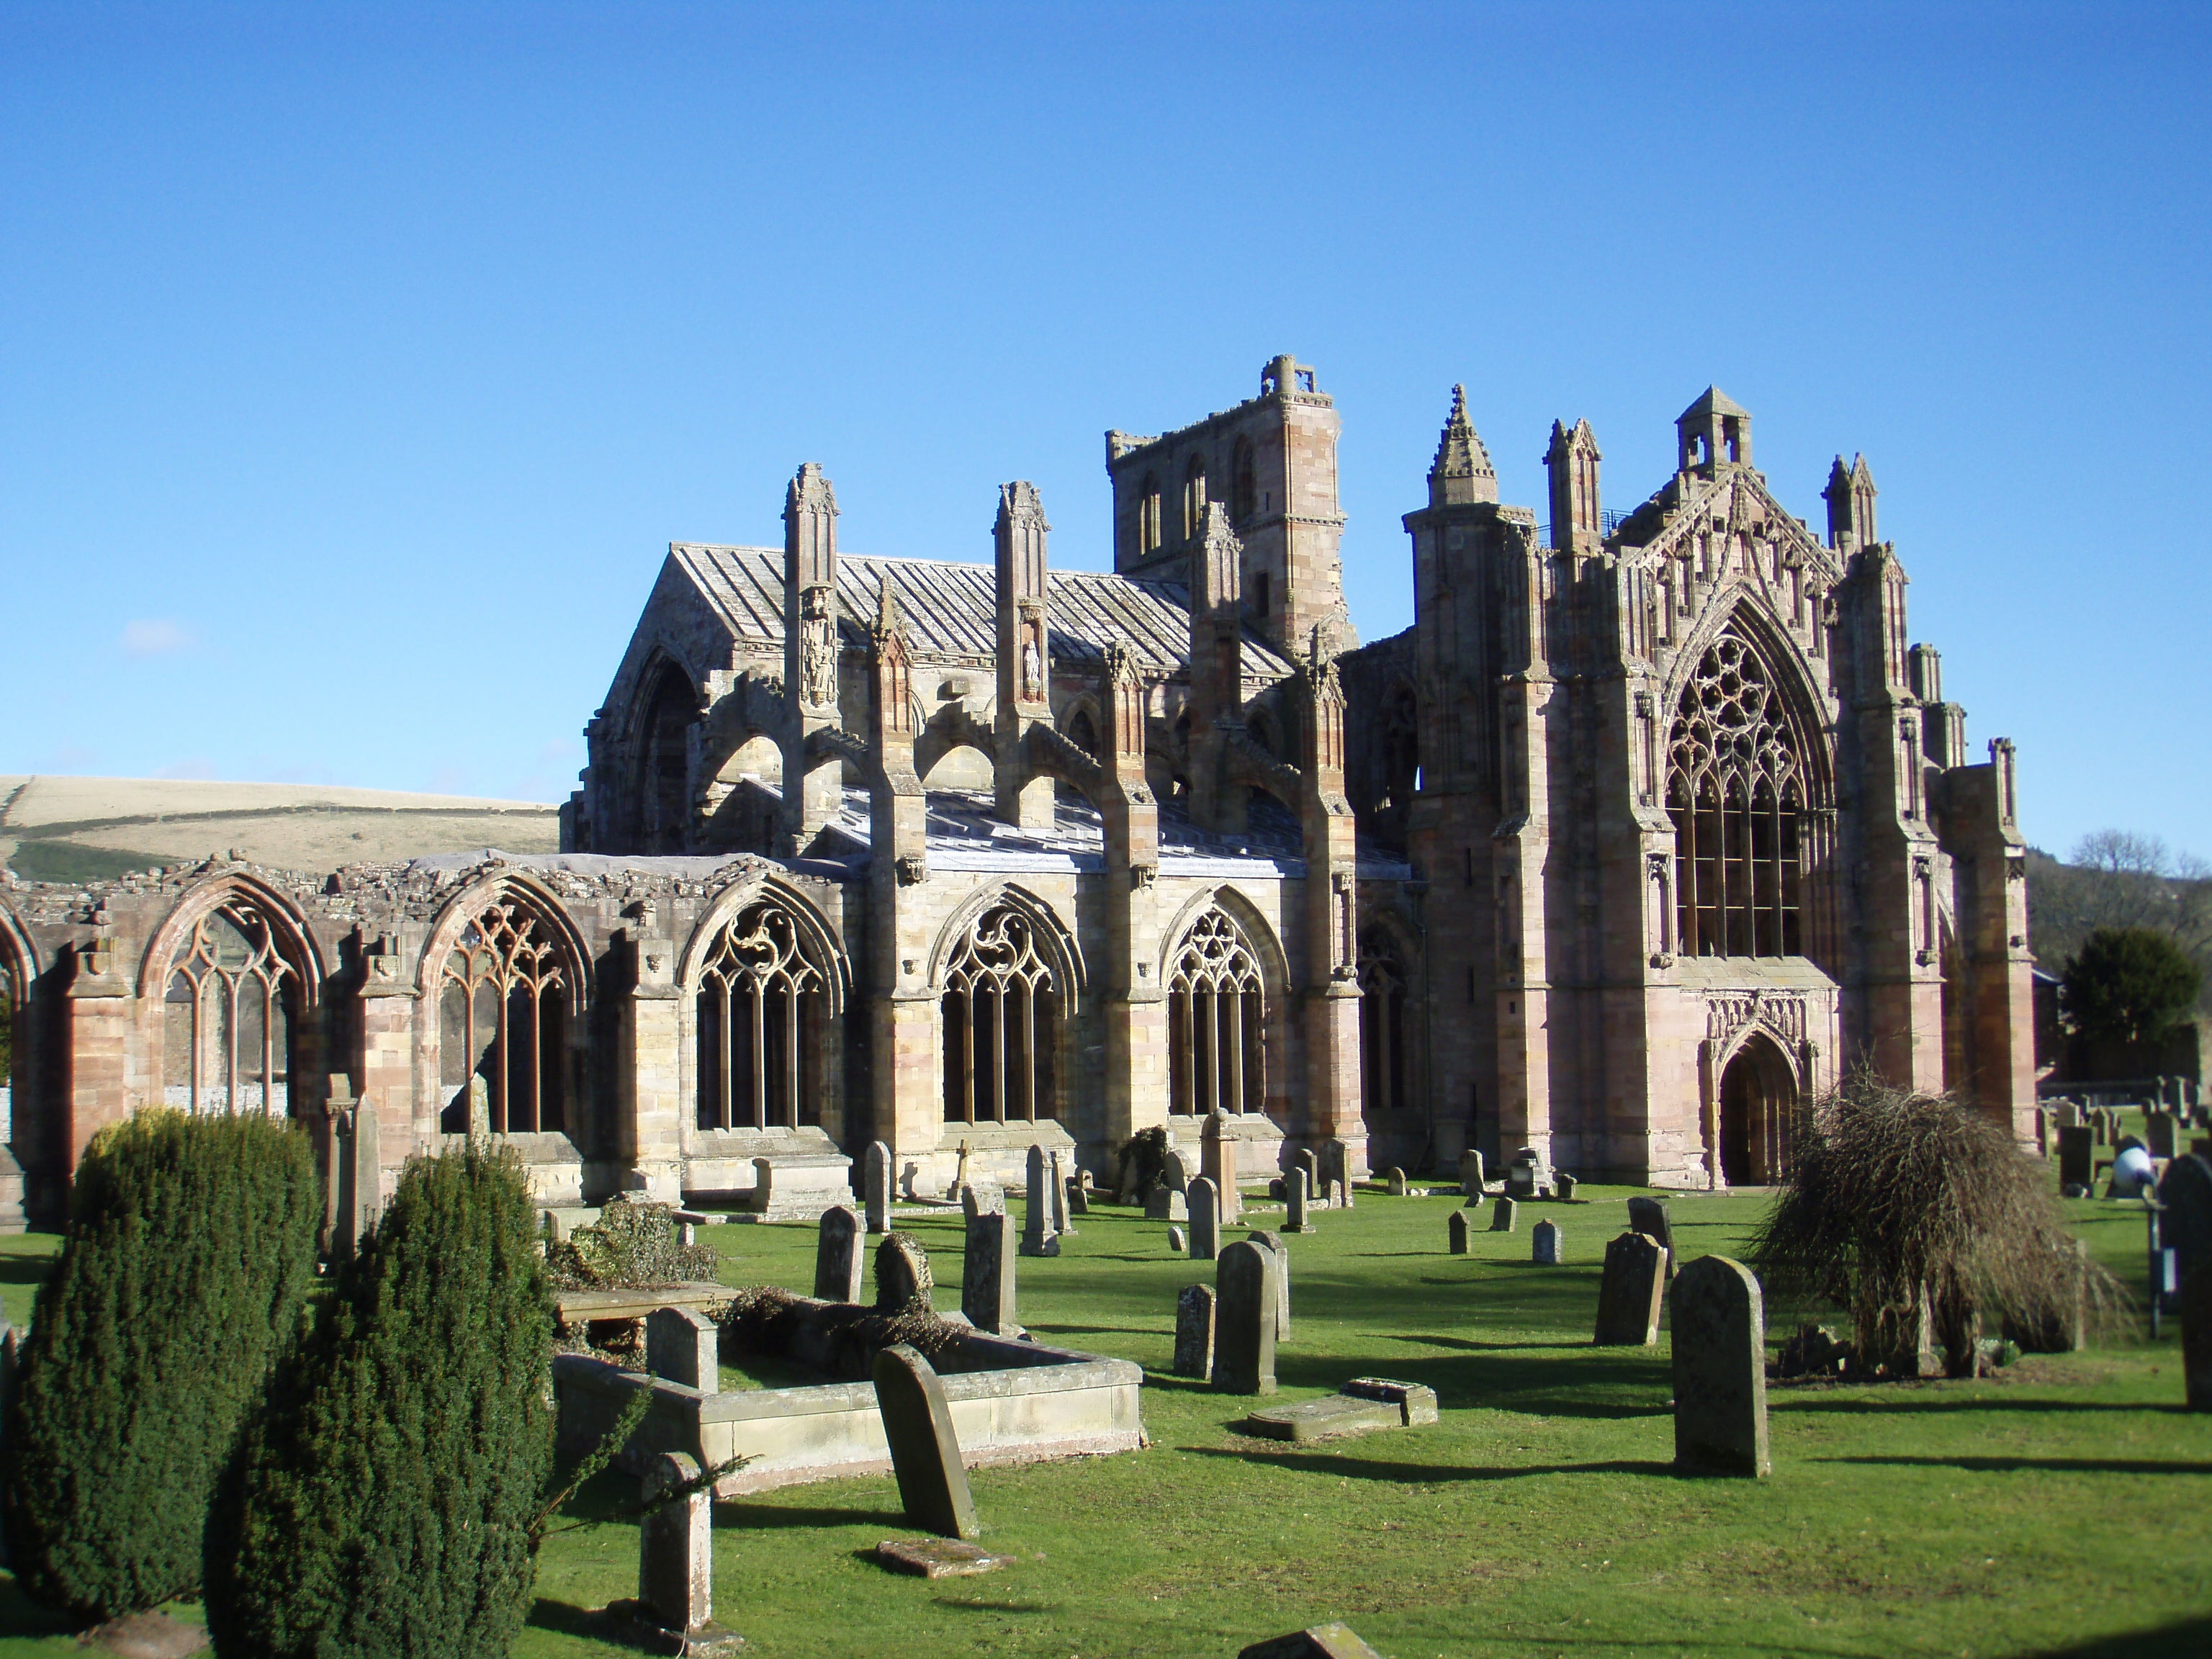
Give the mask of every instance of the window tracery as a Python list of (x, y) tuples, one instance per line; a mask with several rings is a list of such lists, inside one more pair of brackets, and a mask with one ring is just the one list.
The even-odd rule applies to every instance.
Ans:
[(702, 967), (697, 1000), (698, 1066), (697, 1120), (700, 1128), (792, 1128), (818, 1124), (820, 1091), (817, 1060), (825, 977), (802, 946), (799, 921), (781, 902), (769, 898), (744, 908), (717, 937)]
[(1001, 904), (986, 910), (968, 930), (945, 969), (942, 1011), (945, 1115), (947, 1122), (969, 1123), (1049, 1120), (1054, 1117), (1056, 1052), (1063, 994), (1053, 966), (1041, 949), (1034, 920), (1014, 905)]
[(1361, 992), (1361, 1025), (1364, 1103), (1368, 1111), (1401, 1110), (1407, 1105), (1406, 1016), (1408, 981), (1389, 935), (1377, 928), (1361, 939), (1358, 981)]
[(279, 950), (269, 920), (254, 903), (241, 898), (222, 903), (198, 918), (172, 957), (163, 1002), (163, 1097), (165, 1104), (195, 1112), (289, 1112), (292, 1008), (296, 1005), (297, 974)]
[(1670, 729), (1667, 804), (1675, 825), (1677, 926), (1680, 951), (1692, 956), (1766, 957), (1802, 954), (1800, 886), (1801, 820), (1806, 782), (1797, 742), (1769, 669), (1747, 641), (1725, 632), (1706, 653), (1685, 688)]
[(564, 1013), (568, 974), (554, 930), (519, 896), (495, 899), (464, 927), (445, 959), (441, 976), (440, 1042), (441, 1082), (448, 1097), (441, 1124), (447, 1132), (532, 1133), (565, 1129)]
[(1264, 985), (1255, 953), (1234, 920), (1217, 905), (1200, 915), (1185, 934), (1170, 972), (1170, 1112), (1199, 1116), (1218, 1109), (1228, 1112), (1260, 1112), (1266, 1099), (1264, 1046), (1266, 1006)]

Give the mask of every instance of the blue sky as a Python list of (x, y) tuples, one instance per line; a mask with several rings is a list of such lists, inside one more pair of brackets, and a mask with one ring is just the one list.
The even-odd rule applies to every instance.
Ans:
[(1456, 380), (1511, 500), (1541, 507), (1540, 453), (1554, 416), (1593, 422), (1610, 506), (1640, 501), (1672, 467), (1673, 418), (1711, 381), (1753, 411), (1757, 459), (1786, 503), (1818, 526), (1830, 456), (1864, 451), (1908, 572), (1914, 637), (1938, 644), (1975, 753), (1996, 734), (2021, 743), (2025, 827), (2053, 850), (2109, 823), (2209, 854), (2212, 499), (2212, 7), (1155, 6), (7, 6), (0, 10), (0, 571), (5, 572), (0, 770), (285, 779), (558, 799), (668, 540), (777, 541), (782, 481), (811, 458), (836, 481), (848, 550), (982, 559), (998, 483), (1038, 483), (1063, 566), (1108, 565), (1103, 429), (1159, 430), (1249, 396), (1267, 356), (1294, 351), (1340, 402), (1346, 586), (1364, 637), (1411, 620), (1404, 532)]

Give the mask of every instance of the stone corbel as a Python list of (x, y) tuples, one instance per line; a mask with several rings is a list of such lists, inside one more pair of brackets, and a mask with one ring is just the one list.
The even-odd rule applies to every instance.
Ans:
[(901, 854), (895, 860), (894, 869), (896, 884), (901, 887), (922, 884), (929, 878), (926, 856), (917, 854)]

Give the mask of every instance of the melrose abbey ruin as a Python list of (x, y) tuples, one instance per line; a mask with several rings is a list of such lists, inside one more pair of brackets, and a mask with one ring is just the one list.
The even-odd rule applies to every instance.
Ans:
[(1407, 514), (1417, 620), (1396, 636), (1357, 644), (1340, 583), (1336, 407), (1309, 367), (1276, 357), (1250, 398), (1170, 434), (1107, 434), (1114, 574), (1054, 568), (1045, 505), (1027, 483), (1000, 488), (988, 563), (845, 554), (832, 481), (809, 464), (788, 484), (781, 546), (672, 545), (600, 710), (557, 855), (457, 854), (299, 873), (217, 860), (85, 885), (0, 885), (0, 974), (18, 1012), (13, 1142), (29, 1216), (52, 1222), (90, 1135), (144, 1105), (288, 1111), (313, 1124), (349, 1185), (447, 1136), (485, 1132), (517, 1146), (549, 1205), (634, 1191), (810, 1218), (848, 1194), (852, 1159), (882, 1141), (901, 1191), (941, 1198), (958, 1177), (1014, 1181), (1036, 1142), (1114, 1182), (1121, 1147), (1149, 1127), (1261, 1179), (1309, 1147), (1341, 1176), (1534, 1151), (1559, 1170), (1677, 1188), (1764, 1183), (1787, 1167), (1794, 1105), (1861, 1062), (1918, 1089), (1948, 1089), (2033, 1139), (2030, 966), (2012, 745), (1973, 763), (1934, 648), (1909, 641), (1904, 565), (1879, 532), (1869, 467), (1838, 459), (1826, 483), (1825, 536), (1790, 514), (1753, 466), (1752, 416), (1713, 389), (1680, 416), (1677, 469), (1626, 512), (1601, 506), (1599, 447), (1587, 422), (1553, 427), (1544, 508), (1508, 505), (1459, 392)]

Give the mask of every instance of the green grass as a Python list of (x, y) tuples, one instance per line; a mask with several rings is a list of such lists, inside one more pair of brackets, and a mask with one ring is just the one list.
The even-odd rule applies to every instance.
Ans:
[[(1285, 1400), (1311, 1397), (1363, 1372), (1425, 1382), (1440, 1394), (1442, 1424), (1302, 1449), (1237, 1435), (1243, 1403), (1167, 1376), (1176, 1291), (1211, 1272), (1167, 1251), (1164, 1226), (1117, 1210), (1092, 1215), (1058, 1260), (1020, 1261), (1023, 1314), (1040, 1339), (1140, 1361), (1152, 1449), (1115, 1457), (972, 1474), (987, 1543), (1018, 1564), (986, 1578), (925, 1583), (879, 1571), (865, 1553), (905, 1528), (889, 1477), (822, 1482), (716, 1506), (716, 1609), (763, 1656), (1228, 1656), (1257, 1638), (1341, 1617), (1386, 1656), (1847, 1656), (2203, 1655), (2212, 1645), (2212, 1419), (2184, 1413), (2177, 1342), (2134, 1340), (2078, 1356), (2030, 1358), (1990, 1381), (1775, 1387), (1771, 1396), (1775, 1478), (1761, 1484), (1674, 1477), (1666, 1349), (1594, 1351), (1588, 1340), (1603, 1243), (1624, 1228), (1626, 1188), (1588, 1188), (1575, 1206), (1524, 1206), (1517, 1234), (1476, 1233), (1471, 1257), (1443, 1254), (1449, 1198), (1362, 1196), (1355, 1212), (1318, 1215), (1319, 1233), (1293, 1239), (1294, 1334), (1278, 1358)], [(588, 1611), (635, 1590), (635, 1525), (591, 1523), (548, 1541), (525, 1656), (604, 1655)], [(811, 1286), (812, 1230), (735, 1225), (709, 1230), (730, 1281)], [(1684, 1254), (1739, 1251), (1765, 1200), (1744, 1196), (1672, 1201)], [(2144, 1272), (2140, 1208), (2085, 1201), (2071, 1207), (2096, 1252), (2140, 1287)], [(914, 1222), (947, 1284), (958, 1279), (957, 1219)], [(1528, 1228), (1546, 1215), (1564, 1225), (1570, 1266), (1534, 1267)], [(628, 1483), (609, 1475), (586, 1495), (584, 1515), (605, 1514)], [(65, 1641), (0, 1640), (0, 1656), (73, 1653)], [(10, 1585), (0, 1584), (0, 1623), (26, 1615)]]

